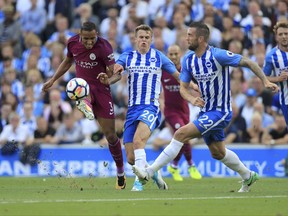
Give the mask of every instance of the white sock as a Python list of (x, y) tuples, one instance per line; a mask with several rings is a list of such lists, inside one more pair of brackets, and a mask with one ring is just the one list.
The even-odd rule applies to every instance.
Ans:
[(240, 160), (238, 156), (232, 151), (226, 148), (226, 153), (225, 157), (221, 160), (220, 161), (226, 165), (226, 166), (235, 171), (241, 176), (243, 180), (249, 179), (251, 171), (246, 167), (245, 166)]
[(150, 176), (154, 174), (154, 172), (156, 172), (171, 161), (177, 156), (181, 149), (183, 145), (183, 143), (178, 141), (174, 139), (172, 139), (169, 145), (164, 149), (151, 166), (147, 168), (148, 173), (149, 171)]
[(144, 149), (136, 149), (135, 151), (134, 149), (135, 160), (135, 164), (136, 166), (144, 169), (145, 168), (147, 163), (146, 158), (146, 154)]

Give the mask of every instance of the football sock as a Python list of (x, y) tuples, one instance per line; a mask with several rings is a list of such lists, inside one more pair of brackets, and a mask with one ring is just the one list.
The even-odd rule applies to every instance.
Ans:
[(146, 158), (146, 153), (144, 149), (136, 149), (134, 150), (135, 160), (135, 164), (136, 166), (141, 168), (145, 168), (147, 163)]
[(124, 167), (122, 151), (120, 139), (116, 139), (118, 140), (113, 144), (109, 143), (108, 148), (109, 146), (109, 150), (116, 164), (117, 169), (117, 173), (120, 177), (124, 172)]
[(183, 153), (185, 158), (187, 162), (189, 167), (193, 165), (192, 156), (192, 148), (190, 144), (189, 143), (185, 143), (183, 146)]
[(175, 158), (181, 149), (183, 145), (183, 143), (178, 141), (173, 138), (168, 146), (164, 149), (151, 166), (147, 168), (147, 172), (148, 171), (150, 176), (154, 174), (153, 173), (157, 171), (167, 164), (168, 163)]
[(223, 163), (228, 167), (233, 170), (237, 172), (244, 180), (248, 179), (250, 176), (250, 170), (247, 168), (245, 166), (240, 160), (238, 156), (232, 151), (226, 148), (226, 153), (224, 158), (220, 160)]

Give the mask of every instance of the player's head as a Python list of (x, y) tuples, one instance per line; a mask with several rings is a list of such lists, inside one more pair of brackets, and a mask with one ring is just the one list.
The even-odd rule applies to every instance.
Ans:
[(95, 43), (96, 43), (97, 37), (97, 32), (96, 25), (92, 22), (84, 22), (81, 27), (80, 32), (81, 41), (83, 45), (84, 45), (86, 49), (92, 49)]
[(207, 43), (209, 39), (210, 33), (209, 29), (207, 25), (201, 22), (194, 22), (192, 23), (191, 23), (187, 31), (187, 39), (186, 37), (189, 47), (189, 49), (195, 51), (201, 44), (206, 46), (206, 42)]
[(170, 60), (177, 66), (178, 65), (180, 65), (181, 51), (180, 47), (177, 45), (172, 45), (168, 47), (168, 50), (167, 55)]
[(275, 37), (276, 41), (280, 47), (283, 47), (288, 48), (288, 21), (286, 20), (282, 21), (280, 21), (276, 23), (273, 30), (275, 34)]
[(152, 28), (150, 26), (146, 25), (139, 25), (135, 30), (135, 35), (136, 45), (139, 52), (143, 54), (147, 53), (149, 50), (152, 42), (153, 32)]

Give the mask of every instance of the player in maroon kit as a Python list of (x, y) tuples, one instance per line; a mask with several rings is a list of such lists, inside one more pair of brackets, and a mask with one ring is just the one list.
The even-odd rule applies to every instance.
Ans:
[[(178, 81), (172, 76), (168, 73), (164, 72), (161, 79), (162, 84), (164, 93), (164, 112), (165, 120), (173, 130), (173, 133), (178, 129), (188, 123), (190, 119), (188, 102), (182, 98), (179, 91), (180, 85)], [(191, 177), (195, 179), (201, 179), (202, 177), (197, 168), (193, 165), (191, 149), (191, 145), (189, 143), (185, 143), (179, 153), (168, 167), (168, 171), (172, 174), (174, 181), (183, 181), (183, 179), (178, 168), (178, 163), (183, 153), (185, 157), (189, 166), (188, 171)], [(167, 55), (169, 58), (175, 65), (178, 71), (181, 71), (181, 61), (180, 63), (181, 53), (179, 45), (171, 45), (168, 49)]]
[(115, 127), (114, 107), (110, 87), (101, 83), (97, 77), (99, 73), (106, 72), (109, 78), (112, 76), (115, 62), (112, 48), (109, 42), (97, 35), (96, 25), (91, 22), (84, 22), (81, 28), (80, 33), (70, 38), (67, 44), (67, 55), (51, 79), (44, 83), (43, 87), (43, 91), (46, 92), (51, 88), (55, 81), (59, 79), (62, 75), (66, 73), (74, 62), (76, 66), (76, 76), (86, 80), (90, 88), (90, 97), (76, 102), (77, 106), (85, 115), (88, 119), (93, 120), (95, 115), (109, 144), (109, 149), (117, 167), (117, 174), (116, 189), (124, 189), (126, 185), (126, 179), (124, 173), (124, 168), (122, 151), (120, 139), (116, 136)]

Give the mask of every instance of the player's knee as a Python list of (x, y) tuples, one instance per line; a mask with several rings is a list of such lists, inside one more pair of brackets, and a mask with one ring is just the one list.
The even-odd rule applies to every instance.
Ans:
[(225, 157), (225, 153), (220, 152), (222, 151), (219, 151), (215, 152), (211, 152), (211, 155), (214, 159), (219, 160), (223, 159)]
[(179, 141), (184, 143), (185, 141), (186, 143), (186, 135), (183, 129), (181, 128), (179, 128), (174, 134), (174, 139), (175, 139)]
[(110, 143), (115, 143), (118, 139), (118, 138), (115, 133), (106, 133), (105, 136), (109, 144)]

